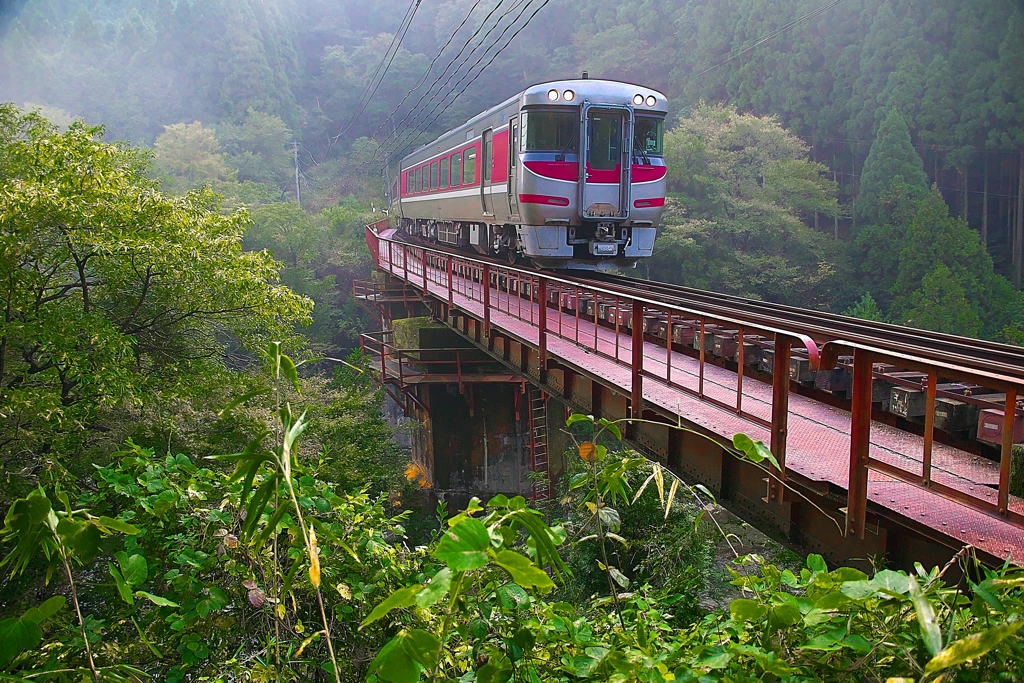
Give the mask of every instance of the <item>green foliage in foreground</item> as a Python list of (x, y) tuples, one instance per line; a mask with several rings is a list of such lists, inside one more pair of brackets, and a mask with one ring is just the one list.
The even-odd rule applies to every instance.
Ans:
[[(774, 566), (755, 555), (735, 558), (731, 584), (742, 594), (724, 610), (679, 619), (692, 597), (653, 586), (641, 568), (626, 566), (611, 546), (630, 547), (622, 521), (647, 496), (669, 517), (687, 495), (715, 502), (701, 487), (690, 489), (659, 465), (617, 448), (622, 437), (617, 423), (577, 415), (568, 420), (583, 464), (568, 484), (566, 522), (555, 522), (521, 497), (495, 496), (485, 504), (475, 499), (424, 547), (409, 549), (402, 543), (406, 513), (392, 515), (386, 498), (339, 491), (325, 479), (332, 466), (327, 455), (305, 456), (299, 445), (316, 427), (292, 407), (304, 385), (295, 363), (274, 344), (270, 345), (270, 393), (260, 389), (238, 397), (223, 414), (269, 399), (274, 408), (261, 431), (239, 452), (210, 459), (233, 464), (233, 472), (205, 466), (184, 454), (161, 456), (130, 443), (95, 473), (95, 485), (72, 497), (59, 489), (34, 491), (10, 506), (0, 538), (9, 550), (0, 564), (7, 572), (5, 595), (22, 595), (6, 607), (0, 628), (0, 679), (17, 681), (278, 680), (507, 682), (512, 681), (881, 681), (901, 675), (912, 680), (1021, 680), (1024, 651), (1019, 633), (1024, 611), (1024, 573), (1012, 566), (989, 571), (973, 562), (968, 548), (957, 556), (968, 580), (946, 584), (953, 562), (942, 570), (878, 571), (871, 577), (853, 568), (830, 569), (814, 554), (799, 572)], [(583, 598), (568, 559), (587, 548), (607, 586)], [(759, 467), (772, 461), (764, 445), (738, 434), (733, 454)]]

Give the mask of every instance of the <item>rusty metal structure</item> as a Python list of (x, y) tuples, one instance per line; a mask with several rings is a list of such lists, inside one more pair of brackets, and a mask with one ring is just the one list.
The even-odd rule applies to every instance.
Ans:
[[(1024, 500), (1010, 493), (1013, 443), (1024, 435), (1024, 349), (606, 274), (572, 274), (541, 272), (447, 249), (407, 243), (383, 221), (367, 227), (366, 238), (384, 284), (357, 284), (356, 297), (369, 306), (381, 297), (413, 303), (454, 330), (479, 353), (504, 367), (503, 378), (532, 384), (535, 398), (549, 395), (569, 409), (616, 418), (643, 418), (628, 429), (630, 442), (690, 480), (703, 482), (743, 517), (771, 533), (843, 561), (883, 554), (896, 564), (939, 561), (969, 542), (992, 563), (1024, 554)], [(765, 470), (730, 456), (732, 436), (738, 432), (767, 443), (781, 468)], [(369, 349), (380, 357), (382, 381), (407, 382), (401, 354)], [(546, 445), (531, 457), (531, 467), (549, 468)]]

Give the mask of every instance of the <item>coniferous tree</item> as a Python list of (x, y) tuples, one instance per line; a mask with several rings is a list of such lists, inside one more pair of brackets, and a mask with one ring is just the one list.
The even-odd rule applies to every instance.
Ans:
[(919, 191), (923, 193), (927, 187), (927, 179), (921, 158), (913, 147), (908, 127), (899, 112), (893, 107), (881, 123), (864, 165), (860, 180), (860, 186), (853, 212), (859, 223), (866, 224), (882, 222), (885, 216), (882, 200), (883, 195), (891, 186), (895, 178), (899, 176), (910, 192)]

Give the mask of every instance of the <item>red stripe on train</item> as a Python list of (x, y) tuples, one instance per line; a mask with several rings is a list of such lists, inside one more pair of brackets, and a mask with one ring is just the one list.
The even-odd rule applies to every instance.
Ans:
[(655, 181), (665, 177), (668, 169), (664, 166), (638, 165), (634, 164), (632, 167), (632, 182), (637, 183)]
[(540, 204), (558, 206), (568, 206), (570, 202), (569, 198), (534, 194), (518, 194), (519, 202), (525, 204)]
[(524, 166), (535, 174), (547, 178), (559, 180), (574, 181), (578, 181), (578, 163), (565, 161), (525, 161)]

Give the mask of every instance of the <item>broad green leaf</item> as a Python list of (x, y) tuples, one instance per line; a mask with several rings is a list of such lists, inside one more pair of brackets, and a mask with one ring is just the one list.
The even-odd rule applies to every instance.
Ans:
[(850, 648), (859, 653), (865, 654), (871, 651), (873, 645), (867, 639), (857, 634), (848, 634), (843, 640), (843, 645)]
[(136, 591), (135, 596), (147, 599), (155, 605), (163, 607), (171, 607), (176, 608), (180, 606), (178, 604), (166, 598), (149, 593), (145, 591)]
[(449, 591), (453, 575), (451, 570), (446, 567), (439, 571), (422, 589), (415, 597), (415, 603), (422, 608), (428, 608), (444, 597)]
[(608, 566), (607, 569), (613, 580), (622, 588), (628, 588), (630, 584), (630, 580), (619, 570), (613, 566)]
[(824, 559), (821, 555), (812, 553), (808, 555), (806, 563), (808, 568), (813, 572), (817, 573), (822, 572), (827, 572), (827, 565)]
[(445, 563), (452, 571), (467, 571), (479, 568), (487, 564), (488, 558), (486, 551), (490, 546), (490, 537), (484, 524), (474, 518), (466, 517), (450, 529), (442, 538), (434, 552), (434, 556)]
[(497, 494), (490, 499), (487, 503), (487, 507), (492, 507), (507, 508), (509, 503), (509, 499), (503, 494)]
[(280, 366), (281, 372), (291, 383), (298, 394), (301, 395), (301, 391), (298, 378), (297, 369), (292, 359), (288, 356), (284, 354), (280, 354)]
[(99, 529), (91, 523), (64, 518), (57, 526), (56, 531), (63, 544), (78, 561), (84, 564), (92, 561), (98, 553), (101, 540), (101, 535)]
[(0, 669), (4, 669), (7, 665), (22, 653), (38, 646), (42, 640), (42, 631), (39, 625), (33, 621), (22, 618), (10, 618), (0, 621)]
[(111, 530), (120, 532), (129, 535), (138, 535), (141, 531), (139, 528), (122, 520), (104, 516), (100, 516), (97, 522), (98, 525), (106, 530)]
[(130, 605), (134, 605), (134, 600), (131, 588), (123, 577), (122, 574), (114, 564), (108, 562), (109, 572), (115, 582), (116, 587), (123, 600)]
[(531, 562), (529, 558), (517, 552), (509, 550), (503, 550), (495, 554), (495, 562), (509, 573), (515, 583), (525, 588), (535, 587), (542, 591), (548, 591), (556, 585), (545, 572)]
[(438, 654), (440, 649), (440, 642), (433, 634), (421, 629), (413, 629), (404, 634), (403, 645), (408, 654), (417, 662), (427, 669), (431, 669), (436, 666)]
[(11, 506), (5, 518), (5, 526), (15, 531), (22, 532), (27, 531), (31, 526), (41, 524), (45, 521), (52, 508), (51, 501), (39, 490), (34, 490), (25, 498), (16, 500)]
[(45, 620), (53, 616), (65, 606), (67, 601), (63, 595), (56, 595), (46, 600), (37, 608)]
[(134, 554), (130, 556), (124, 556), (118, 557), (119, 562), (125, 582), (133, 586), (138, 586), (144, 583), (148, 577), (148, 564), (146, 558), (140, 554)]
[(524, 627), (520, 627), (513, 636), (512, 640), (525, 651), (532, 649), (536, 642), (536, 638), (532, 631)]
[(899, 595), (906, 595), (910, 590), (910, 578), (905, 573), (888, 570), (883, 570), (875, 574), (871, 581), (877, 589), (882, 590)]
[(572, 414), (566, 421), (566, 426), (569, 427), (579, 422), (587, 421), (588, 422), (593, 422), (594, 420), (593, 416), (580, 414)]
[(764, 617), (767, 612), (766, 608), (755, 600), (740, 598), (730, 602), (729, 608), (732, 618), (737, 621), (757, 621)]
[(598, 509), (598, 514), (599, 518), (603, 524), (614, 531), (617, 531), (621, 525), (621, 521), (619, 513), (616, 509), (606, 506)]
[(396, 636), (386, 643), (371, 663), (368, 672), (389, 683), (418, 683), (422, 666), (412, 658), (404, 646), (404, 633)]
[(950, 644), (927, 663), (925, 670), (926, 676), (961, 664), (985, 654), (1024, 625), (1024, 621), (1018, 621), (1013, 623), (997, 626), (978, 633), (973, 633)]
[(360, 629), (374, 622), (383, 617), (392, 610), (411, 607), (416, 604), (416, 596), (424, 586), (418, 584), (413, 586), (405, 587), (394, 592), (374, 608), (366, 618), (360, 623)]
[(802, 621), (803, 617), (798, 608), (789, 604), (772, 605), (769, 611), (769, 622), (775, 626), (791, 626)]
[(600, 418), (597, 422), (608, 430), (612, 434), (613, 434), (618, 441), (622, 441), (623, 437), (620, 428), (613, 422), (605, 418)]
[(942, 642), (941, 629), (937, 621), (933, 605), (922, 592), (917, 581), (913, 576), (909, 576), (909, 592), (911, 600), (914, 606), (917, 618), (926, 647), (933, 656), (937, 655), (942, 649)]

